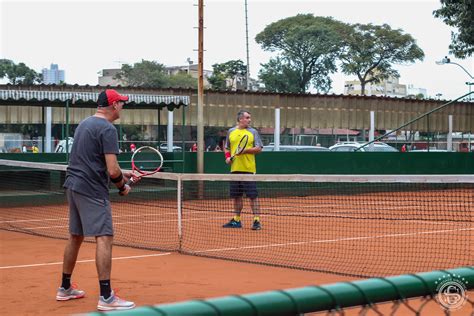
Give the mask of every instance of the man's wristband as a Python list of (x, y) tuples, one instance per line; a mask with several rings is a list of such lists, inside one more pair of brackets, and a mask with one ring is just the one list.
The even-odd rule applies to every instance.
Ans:
[(226, 160), (227, 158), (231, 158), (231, 153), (229, 152), (225, 152), (225, 156)]
[(120, 183), (118, 182), (122, 181), (123, 177), (123, 175), (121, 172), (120, 175), (115, 178), (110, 178), (113, 183)]

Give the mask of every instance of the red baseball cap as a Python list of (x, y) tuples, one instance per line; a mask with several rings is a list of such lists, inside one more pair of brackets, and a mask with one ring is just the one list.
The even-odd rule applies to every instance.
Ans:
[(107, 89), (107, 90), (100, 92), (97, 103), (99, 107), (107, 107), (113, 104), (113, 102), (120, 101), (121, 101), (125, 102), (129, 100), (129, 97), (124, 95), (120, 95), (116, 90), (111, 89)]

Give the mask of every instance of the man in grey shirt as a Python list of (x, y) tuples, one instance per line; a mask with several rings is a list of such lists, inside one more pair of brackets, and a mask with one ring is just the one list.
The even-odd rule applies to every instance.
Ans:
[(118, 189), (120, 195), (127, 195), (131, 188), (127, 183), (132, 173), (122, 173), (117, 160), (119, 149), (117, 132), (112, 122), (119, 118), (122, 108), (128, 100), (127, 96), (121, 95), (114, 90), (108, 89), (99, 94), (97, 110), (96, 114), (82, 121), (76, 129), (64, 186), (67, 194), (69, 205), (69, 226), (70, 236), (64, 252), (62, 283), (57, 292), (56, 299), (60, 302), (84, 297), (85, 292), (74, 288), (71, 284), (71, 278), (80, 248), (85, 236), (93, 236), (96, 240), (96, 266), (98, 274), (100, 289), (100, 294), (97, 309), (105, 311), (130, 309), (136, 307), (134, 303), (118, 298), (111, 289), (110, 281), (113, 235), (114, 235), (109, 194), (109, 179)]

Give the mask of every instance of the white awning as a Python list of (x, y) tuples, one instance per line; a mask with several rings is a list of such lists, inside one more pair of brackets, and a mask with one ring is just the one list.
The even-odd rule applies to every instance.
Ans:
[[(79, 102), (95, 103), (97, 101), (99, 93), (93, 92), (76, 92), (54, 91), (44, 91), (22, 90), (0, 90), (0, 100), (30, 101), (45, 102), (71, 101), (72, 103)], [(129, 97), (129, 103), (142, 104), (170, 104), (189, 105), (189, 96), (164, 95), (142, 94), (122, 94)]]

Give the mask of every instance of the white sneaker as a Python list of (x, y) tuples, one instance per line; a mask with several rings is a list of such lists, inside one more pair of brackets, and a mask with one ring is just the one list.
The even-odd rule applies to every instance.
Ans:
[(61, 301), (65, 301), (73, 299), (77, 299), (81, 298), (85, 296), (85, 292), (81, 290), (78, 290), (75, 284), (74, 284), (67, 290), (62, 287), (59, 288), (56, 295), (56, 300)]
[(135, 307), (135, 303), (133, 302), (127, 301), (122, 299), (115, 295), (114, 290), (113, 292), (112, 290), (111, 295), (108, 299), (104, 299), (101, 295), (99, 298), (97, 309), (101, 311), (120, 310), (126, 310), (131, 309)]

